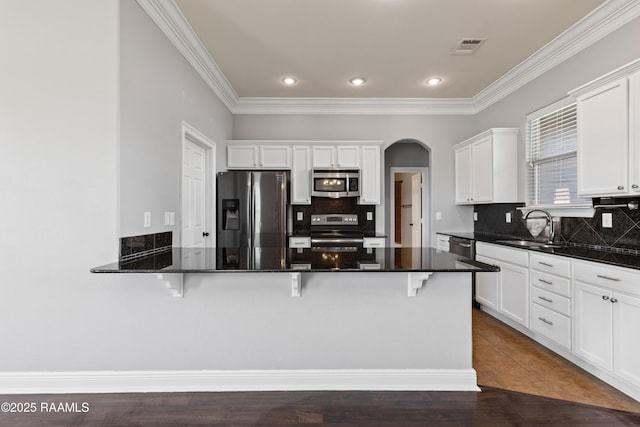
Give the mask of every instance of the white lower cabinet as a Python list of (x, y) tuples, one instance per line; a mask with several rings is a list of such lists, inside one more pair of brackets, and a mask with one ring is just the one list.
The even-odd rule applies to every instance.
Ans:
[(595, 263), (575, 262), (574, 267), (575, 280), (574, 296), (576, 308), (574, 319), (575, 334), (574, 341), (574, 351), (576, 355), (590, 363), (611, 372), (616, 376), (640, 389), (640, 305), (640, 273), (632, 270), (601, 265)]
[[(476, 293), (475, 297), (477, 302), (486, 307), (496, 310), (498, 302), (498, 289), (499, 273), (476, 273)], [(476, 260), (487, 264), (498, 265), (498, 261), (480, 255), (476, 255)]]
[(582, 363), (588, 370), (636, 399), (640, 399), (640, 270), (612, 266), (596, 262), (578, 260), (556, 255), (510, 248), (505, 246), (476, 242), (476, 261), (500, 266), (501, 273), (476, 273), (476, 299), (491, 314), (499, 313), (514, 320), (527, 328), (523, 332), (576, 363)]
[(476, 300), (526, 327), (529, 323), (529, 282), (528, 255), (527, 251), (479, 242), (476, 245), (476, 260), (499, 266), (501, 271), (497, 273), (476, 273)]
[(436, 234), (436, 246), (438, 250), (445, 252), (449, 252), (450, 248), (449, 244), (449, 240), (450, 236), (442, 234)]

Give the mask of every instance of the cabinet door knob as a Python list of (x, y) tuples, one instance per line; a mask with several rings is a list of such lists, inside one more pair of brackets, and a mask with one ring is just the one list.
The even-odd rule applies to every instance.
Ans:
[(202, 233), (203, 237), (207, 237), (211, 234), (208, 232), (204, 232)]
[(640, 187), (636, 184), (633, 184), (632, 187), (634, 189), (636, 189)]
[(602, 299), (606, 301), (610, 299), (608, 296), (604, 295), (603, 294)]
[(617, 189), (620, 190), (624, 190), (624, 186), (618, 186)]
[(611, 298), (610, 301), (612, 303), (616, 303), (619, 301), (615, 298)]

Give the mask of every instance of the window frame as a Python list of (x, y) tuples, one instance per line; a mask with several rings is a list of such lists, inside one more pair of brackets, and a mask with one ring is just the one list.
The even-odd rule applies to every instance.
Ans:
[[(530, 162), (529, 157), (532, 149), (531, 130), (532, 122), (545, 116), (576, 103), (575, 99), (571, 97), (567, 97), (549, 105), (527, 115), (525, 125), (525, 148), (526, 158), (525, 162), (526, 174), (526, 206), (518, 209), (525, 211), (529, 211), (535, 209), (540, 209), (548, 212), (553, 216), (578, 217), (592, 217), (594, 212), (592, 205), (592, 201), (585, 201), (581, 203), (557, 204), (533, 204), (532, 202), (536, 196), (530, 193), (540, 186), (537, 183), (539, 179), (538, 170), (530, 170), (534, 167)], [(577, 150), (569, 152), (546, 157), (535, 163), (538, 165), (554, 161), (575, 158), (577, 163), (578, 154)], [(530, 181), (533, 179), (537, 180), (535, 184)], [(539, 201), (539, 196), (535, 201)]]

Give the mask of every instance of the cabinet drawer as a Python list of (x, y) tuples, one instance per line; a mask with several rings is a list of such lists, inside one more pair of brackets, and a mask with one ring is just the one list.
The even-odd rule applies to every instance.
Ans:
[(289, 240), (289, 246), (292, 248), (310, 248), (311, 246), (311, 238), (309, 237), (290, 237)]
[(614, 267), (603, 264), (578, 261), (574, 261), (574, 276), (576, 280), (586, 283), (605, 287), (606, 288), (628, 292), (636, 295), (640, 295), (640, 273), (634, 270)]
[(570, 278), (570, 261), (567, 259), (555, 256), (546, 255), (535, 253), (531, 253), (531, 267), (536, 270), (549, 273), (560, 276)]
[(480, 242), (476, 242), (476, 254), (517, 265), (526, 267), (529, 265), (528, 261), (529, 257), (527, 251), (519, 249), (508, 248), (508, 247)]
[(530, 328), (534, 331), (539, 333), (568, 349), (571, 347), (571, 325), (570, 318), (541, 306), (537, 304), (531, 304), (530, 313), (531, 313), (530, 324)]
[(569, 316), (571, 315), (570, 308), (571, 303), (569, 298), (554, 294), (534, 286), (535, 287), (531, 287), (531, 301), (552, 310), (564, 315)]
[(571, 280), (533, 270), (530, 273), (530, 281), (531, 285), (566, 297), (571, 297), (570, 288), (570, 281)]
[(363, 247), (367, 248), (378, 247), (384, 247), (385, 245), (385, 241), (386, 239), (382, 237), (378, 238), (365, 237), (364, 239), (363, 237)]

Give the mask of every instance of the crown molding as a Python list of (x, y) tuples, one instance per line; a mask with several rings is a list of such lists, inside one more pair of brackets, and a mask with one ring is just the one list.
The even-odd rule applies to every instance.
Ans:
[(475, 114), (487, 108), (627, 23), (640, 16), (640, 0), (609, 0), (477, 94), (471, 98), (450, 99), (434, 98), (261, 98), (239, 97), (214, 60), (209, 54), (173, 0), (136, 0), (139, 4), (233, 114), (381, 114), (404, 115), (468, 115)]
[(634, 19), (640, 16), (640, 0), (609, 0), (551, 41), (472, 98), (477, 113), (481, 111), (512, 93), (543, 74)]
[(239, 98), (222, 71), (210, 55), (185, 18), (173, 0), (137, 0), (137, 2), (192, 66), (220, 99), (232, 112)]
[(234, 114), (343, 114), (366, 115), (384, 114), (401, 115), (468, 115), (476, 113), (471, 99), (436, 99), (414, 98), (240, 98), (233, 109)]

